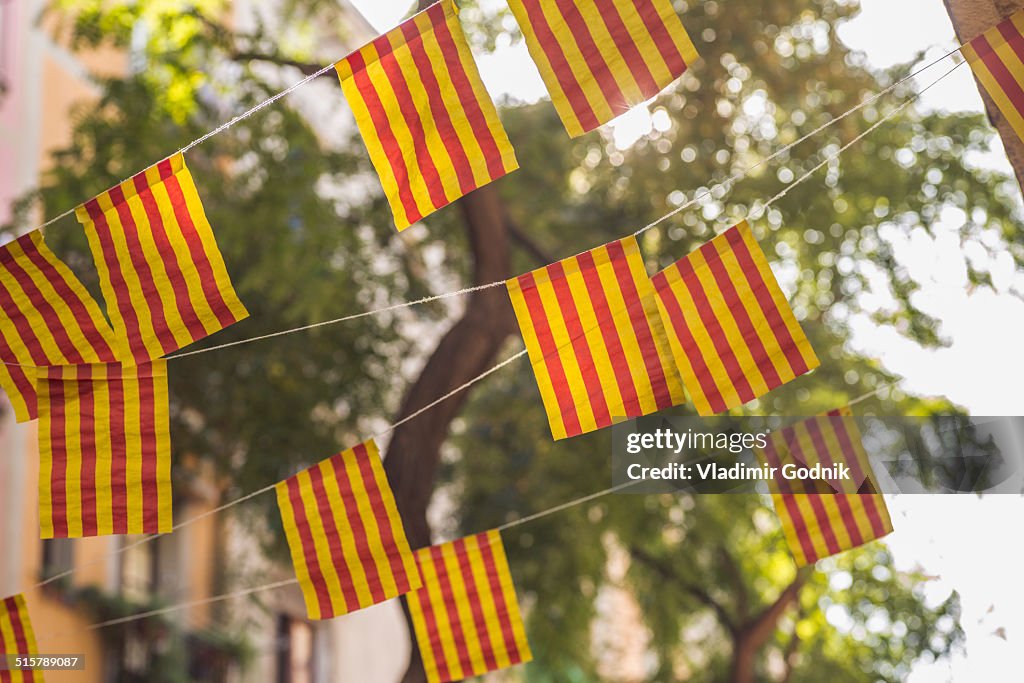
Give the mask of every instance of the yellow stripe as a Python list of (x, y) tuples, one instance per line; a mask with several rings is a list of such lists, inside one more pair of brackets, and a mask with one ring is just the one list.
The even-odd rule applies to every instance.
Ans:
[[(845, 524), (836, 495), (828, 494), (823, 494), (818, 497), (821, 502), (828, 520), (828, 524), (832, 531), (841, 550), (849, 549), (854, 545)], [(827, 555), (833, 554), (830, 550)]]
[(51, 480), (53, 466), (52, 441), (49, 436), (52, 426), (50, 417), (51, 411), (51, 401), (49, 390), (48, 368), (37, 368), (36, 388), (39, 411), (38, 440), (40, 456), (39, 479), (39, 510), (41, 538), (45, 539), (54, 538)]
[[(1019, 111), (1000, 83), (982, 60), (978, 58), (971, 66), (980, 77), (982, 71), (986, 77), (981, 79), (989, 93), (1018, 136), (1024, 138), (1024, 112)], [(996, 30), (997, 38), (988, 39), (994, 50), (995, 56), (1001, 60), (1015, 81), (1020, 85), (1021, 63), (1012, 48)]]
[(392, 490), (388, 481), (381, 462), (379, 451), (373, 439), (364, 443), (370, 460), (372, 472), (389, 521), (395, 544), (395, 549), (403, 565), (409, 581), (409, 590), (417, 590), (422, 584), (418, 567), (412, 554)]
[[(643, 359), (645, 354), (637, 341), (635, 350), (638, 356), (630, 358), (631, 375), (640, 399), (641, 406), (645, 414), (656, 411), (658, 407), (654, 394), (654, 386)], [(653, 292), (652, 287), (641, 256), (636, 238), (630, 237), (620, 241), (626, 256), (626, 263), (642, 305), (644, 296)], [(621, 316), (623, 323), (629, 324), (629, 330), (633, 330), (628, 313), (624, 310)], [(652, 334), (657, 349), (660, 355), (661, 349), (657, 347), (658, 338)], [(621, 287), (615, 286), (616, 291), (621, 294)], [(660, 357), (658, 363), (663, 363)], [(637, 337), (634, 332), (633, 338)]]
[(802, 519), (807, 530), (808, 537), (815, 551), (818, 558), (826, 557), (831, 554), (825, 542), (815, 513), (810, 501), (808, 494), (796, 494), (794, 497)]
[(496, 598), (492, 593), (486, 564), (481, 553), (481, 544), (488, 543), (487, 536), (482, 534), (478, 534), (465, 539), (467, 554), (474, 584), (477, 589), (481, 609), (486, 626), (488, 639), (495, 657), (496, 664), (499, 669), (511, 666), (511, 659), (504, 639), (500, 615), (498, 614)]
[(503, 543), (499, 531), (492, 530), (487, 533), (488, 541), (491, 545), (497, 571), (508, 611), (509, 620), (513, 631), (515, 642), (523, 663), (532, 660), (532, 654), (527, 640), (509, 567)]
[[(0, 268), (0, 284), (8, 293), (15, 307), (26, 319), (40, 345), (47, 360), (68, 363), (67, 359), (62, 353), (55, 339), (49, 331), (41, 314), (31, 302), (28, 295), (7, 268)], [(10, 331), (6, 336), (14, 339), (17, 346), (24, 350), (24, 358), (18, 358), (21, 363), (31, 362), (28, 347), (9, 314), (5, 314), (3, 318), (5, 328)], [(38, 270), (32, 263), (25, 264), (26, 258), (18, 243), (13, 242), (7, 246), (13, 260), (29, 273), (33, 282), (37, 282), (38, 272), (34, 278), (32, 273)], [(47, 293), (47, 301), (54, 303), (56, 295)], [(53, 287), (47, 287), (51, 292)]]
[[(237, 321), (248, 317), (248, 311), (238, 297), (233, 287), (221, 252), (216, 243), (212, 228), (209, 223), (194, 181), (181, 156), (172, 157), (172, 163), (180, 159), (180, 168), (175, 174), (185, 200), (187, 209), (200, 240), (222, 299)], [(204, 317), (203, 322), (206, 329), (221, 329), (221, 324), (214, 318), (208, 320)], [(189, 255), (186, 262), (189, 266), (184, 272), (195, 270), (195, 264)], [(195, 298), (207, 303), (206, 297), (196, 296)], [(196, 310), (203, 314), (203, 307)], [(199, 282), (197, 273), (195, 282)]]
[[(342, 456), (345, 465), (347, 477), (351, 483), (353, 496), (355, 502), (367, 536), (367, 544), (377, 569), (383, 591), (387, 596), (394, 597), (399, 593), (382, 544), (380, 531), (376, 521), (371, 501), (357, 463), (358, 456), (354, 450), (348, 450)], [(363, 557), (364, 561), (371, 559)]]
[[(620, 51), (606, 25), (603, 16), (608, 13), (616, 12), (614, 1), (598, 9), (596, 2), (579, 2), (575, 4), (579, 11), (604, 62), (612, 76), (617, 88), (624, 95), (625, 103), (618, 105), (624, 107), (618, 112), (612, 107), (613, 103), (607, 103), (615, 115), (619, 115), (627, 111), (629, 107), (641, 103), (647, 98), (643, 96), (639, 86), (630, 69), (625, 57)], [(595, 83), (595, 91), (604, 97), (603, 91)]]
[(483, 652), (479, 636), (474, 621), (468, 592), (456, 552), (453, 543), (446, 543), (439, 547), (452, 591), (452, 599), (457, 612), (466, 648), (469, 654), (470, 660), (471, 672), (464, 672), (464, 675), (478, 675), (488, 670), (483, 657)]
[[(629, 34), (629, 39), (636, 45), (637, 49), (659, 89), (663, 89), (675, 79), (661, 55), (653, 38), (636, 8), (633, 0), (612, 0), (611, 7), (605, 11), (617, 11)], [(653, 0), (654, 4), (661, 9), (659, 0)]]
[(355, 544), (355, 535), (352, 529), (339, 488), (338, 479), (346, 474), (335, 469), (333, 457), (318, 464), (324, 477), (325, 489), (341, 543), (342, 559), (349, 573), (349, 578), (359, 604), (346, 606), (345, 613), (373, 604), (373, 600), (364, 568), (363, 562), (369, 560), (361, 555)]
[[(11, 368), (4, 364), (0, 364), (0, 387), (6, 393), (14, 411), (16, 419), (19, 423), (28, 421), (34, 418), (30, 414), (26, 398), (21, 392), (13, 377)], [(34, 382), (32, 376), (27, 376), (29, 384)], [(0, 337), (2, 337), (2, 331), (0, 331)]]
[(668, 29), (670, 35), (677, 49), (688, 67), (698, 60), (699, 55), (671, 2), (667, 0), (652, 0), (662, 21)]
[(817, 367), (820, 363), (810, 343), (796, 319), (794, 314), (779, 285), (758, 242), (754, 239), (749, 225), (744, 221), (739, 224), (737, 228), (751, 254), (754, 263), (783, 321), (806, 364), (809, 371)]
[(313, 487), (309, 470), (303, 470), (296, 475), (302, 502), (322, 577), (329, 594), (333, 613), (338, 614), (345, 612), (345, 601), (341, 591), (341, 585), (333, 559), (322, 519), (317, 502), (317, 495)]
[(37, 643), (30, 616), (24, 594), (20, 594), (14, 597), (18, 606), (20, 619), (28, 652), (25, 654), (34, 654), (38, 653)]
[(593, 431), (597, 426), (579, 361), (559, 305), (555, 290), (549, 279), (537, 279), (537, 290), (557, 351), (557, 355), (564, 371), (576, 413), (583, 433)]
[[(421, 599), (426, 592), (426, 599), (433, 609), (437, 631), (443, 656), (453, 680), (459, 680), (466, 676), (462, 669), (456, 646), (456, 641), (452, 625), (449, 620), (445, 602), (429, 548), (425, 548), (417, 552), (424, 584), (424, 588), (420, 595)], [(427, 649), (431, 646), (428, 642)]]
[(169, 416), (169, 395), (167, 383), (166, 360), (154, 360), (151, 366), (154, 391), (154, 407), (157, 463), (156, 472), (160, 505), (158, 509), (158, 529), (160, 533), (170, 532), (173, 525), (173, 505), (171, 475), (171, 454)]
[(710, 407), (705, 396), (699, 392), (699, 385), (692, 365), (682, 346), (679, 338), (675, 332), (668, 311), (665, 306), (663, 296), (670, 297), (674, 295), (671, 290), (665, 293), (657, 292), (657, 309), (662, 321), (674, 364), (674, 372), (678, 374), (699, 414), (704, 415), (710, 411)]
[(554, 440), (565, 439), (567, 432), (558, 406), (558, 402), (536, 333), (519, 281), (514, 278), (507, 281), (506, 284), (528, 353)]
[(67, 534), (69, 538), (77, 538), (83, 536), (82, 491), (82, 478), (83, 453), (81, 441), (82, 429), (81, 401), (80, 396), (82, 390), (89, 391), (89, 387), (80, 383), (75, 377), (75, 367), (68, 367), (69, 371), (63, 384), (64, 390), (64, 403), (66, 410), (65, 424), (63, 438), (67, 452), (66, 470)]
[(785, 497), (779, 493), (773, 493), (772, 498), (775, 509), (778, 516), (787, 545), (797, 565), (802, 566), (809, 564), (809, 560), (804, 553), (796, 528), (785, 501)]
[[(128, 534), (144, 533), (142, 472), (141, 453), (141, 402), (139, 391), (138, 366), (124, 365), (122, 369), (125, 405), (124, 410), (125, 422), (123, 426), (126, 438), (127, 466), (127, 490)], [(110, 429), (120, 429), (122, 425), (110, 425)]]
[(96, 493), (97, 531), (98, 535), (109, 535), (114, 533), (113, 519), (111, 426), (110, 396), (107, 366), (103, 364), (92, 365), (95, 419), (96, 459)]
[(4, 645), (0, 652), (5, 653), (28, 654), (30, 653), (18, 653), (17, 642), (14, 635), (13, 625), (8, 605), (4, 604), (2, 613), (0, 613), (0, 645)]
[(419, 651), (422, 659), (428, 683), (437, 683), (441, 679), (434, 651), (430, 643), (430, 637), (424, 614), (424, 607), (421, 600), (421, 594), (426, 594), (426, 589), (411, 591), (407, 596), (407, 602), (413, 623)]
[(295, 515), (289, 496), (287, 482), (280, 482), (275, 486), (282, 523), (288, 543), (297, 578), (303, 593), (309, 618), (313, 620), (321, 619), (321, 614), (317, 597), (305, 559), (301, 537), (296, 524)]

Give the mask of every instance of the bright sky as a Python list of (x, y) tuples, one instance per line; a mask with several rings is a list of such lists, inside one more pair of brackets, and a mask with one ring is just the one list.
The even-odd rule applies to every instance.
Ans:
[[(1024, 415), (1024, 364), (1019, 361), (1024, 328), (1024, 302), (1007, 294), (1012, 284), (1024, 292), (1024, 274), (1015, 271), (1010, 259), (999, 259), (991, 266), (997, 291), (967, 291), (964, 254), (956, 235), (966, 216), (956, 211), (946, 211), (936, 229), (935, 239), (921, 229), (907, 237), (892, 235), (898, 256), (924, 285), (917, 304), (942, 321), (942, 333), (953, 341), (948, 348), (926, 351), (889, 329), (879, 328), (865, 318), (854, 319), (850, 324), (854, 346), (906, 379), (903, 385), (909, 391), (946, 396), (978, 415)], [(936, 683), (940, 681), (1020, 682), (1020, 651), (1024, 641), (1024, 550), (1017, 530), (1024, 511), (1024, 500), (1016, 496), (950, 497), (902, 495), (889, 499), (896, 531), (887, 540), (900, 567), (921, 567), (935, 579), (926, 586), (929, 600), (940, 603), (953, 589), (960, 591), (964, 609), (962, 625), (967, 634), (966, 650), (941, 664), (918, 663), (909, 683)], [(941, 0), (862, 0), (862, 14), (838, 29), (840, 38), (851, 48), (865, 52), (871, 65), (881, 68), (911, 59), (921, 50), (930, 50), (922, 65), (948, 52), (955, 44), (953, 31)], [(543, 85), (522, 44), (514, 48), (502, 47), (493, 55), (480, 57), (481, 73), (491, 93), (531, 102), (545, 96)], [(948, 111), (982, 111), (982, 102), (966, 65), (924, 95), (923, 106)], [(407, 1), (353, 0), (376, 28), (384, 30), (396, 24), (408, 8)], [(651, 117), (643, 106), (613, 122), (615, 142), (624, 147), (651, 130)], [(1011, 172), (998, 140), (992, 153), (970, 159), (975, 164)], [(923, 74), (918, 83), (925, 86), (951, 67), (952, 59)]]

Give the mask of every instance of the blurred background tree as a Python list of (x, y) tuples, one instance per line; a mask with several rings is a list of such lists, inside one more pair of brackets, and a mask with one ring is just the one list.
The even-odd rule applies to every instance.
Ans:
[[(874, 73), (836, 38), (834, 27), (857, 12), (855, 1), (793, 0), (783, 3), (708, 0), (675, 3), (704, 60), (650, 105), (653, 129), (622, 150), (605, 130), (570, 141), (549, 102), (503, 102), (502, 113), (522, 169), (398, 235), (360, 140), (323, 111), (348, 111), (332, 73), (204, 143), (187, 156), (230, 271), (252, 317), (204, 344), (224, 343), (506, 277), (623, 236), (805, 134), (905, 75), (911, 65)], [(946, 655), (960, 638), (955, 596), (939, 606), (924, 603), (921, 575), (897, 571), (878, 544), (820, 564), (816, 574), (795, 572), (767, 502), (755, 496), (623, 496), (612, 497), (519, 528), (505, 535), (537, 658), (521, 674), (530, 681), (618, 680), (600, 633), (610, 620), (599, 608), (609, 602), (638, 607), (631, 628), (646, 639), (648, 680), (900, 681), (916, 658)], [(807, 416), (894, 381), (875, 359), (862, 357), (849, 345), (847, 321), (861, 311), (923, 345), (943, 344), (936, 321), (914, 305), (918, 285), (895, 257), (885, 233), (927, 229), (950, 206), (965, 212), (960, 243), (984, 254), (1009, 251), (1018, 265), (1023, 257), (1013, 180), (966, 164), (967, 152), (988, 150), (993, 133), (981, 116), (924, 112), (912, 106), (773, 206), (754, 226), (822, 362), (822, 368), (746, 407), (746, 411)], [(505, 292), (495, 288), (457, 301), (419, 307), (174, 361), (171, 376), (174, 453), (211, 459), (225, 476), (225, 499), (258, 488), (345, 447), (456, 387), (520, 346)], [(50, 216), (110, 186), (340, 55), (320, 53), (323, 31), (343, 34), (346, 27), (334, 1), (290, 0), (265, 10), (264, 20), (240, 28), (225, 20), (226, 2), (57, 1), (51, 11), (80, 45), (112, 44), (132, 51), (134, 66), (126, 76), (101, 79), (102, 99), (77, 113), (75, 137), (21, 215), (40, 203)], [(608, 486), (610, 442), (605, 432), (552, 444), (532, 375), (523, 360), (394, 432), (385, 463), (414, 546), (485, 528)], [(909, 83), (865, 109), (642, 237), (651, 273), (725, 228), (913, 94)], [(466, 3), (462, 16), (478, 54), (510, 39), (504, 10)], [(48, 230), (47, 238), (98, 294), (82, 232), (68, 219)], [(886, 389), (860, 407), (874, 413), (927, 414), (953, 407)], [(244, 509), (254, 524), (279, 525), (273, 499), (264, 496)], [(983, 258), (966, 262), (972, 286), (990, 286)], [(873, 308), (863, 293), (882, 291), (892, 303)], [(405, 681), (424, 680), (415, 654)], [(427, 523), (431, 501), (444, 513)]]

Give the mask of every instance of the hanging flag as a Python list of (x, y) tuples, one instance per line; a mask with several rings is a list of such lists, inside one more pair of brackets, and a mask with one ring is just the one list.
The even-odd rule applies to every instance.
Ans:
[[(0, 612), (0, 661), (12, 656), (33, 656), (39, 654), (36, 641), (23, 593), (2, 600)], [(4, 666), (0, 666), (0, 683), (42, 683), (44, 679), (42, 671), (25, 669), (11, 670)]]
[(397, 229), (401, 230), (465, 194), (519, 168), (514, 153), (491, 100), (484, 87), (459, 22), (454, 0), (442, 0), (335, 64), (341, 84), (393, 212)]
[(800, 327), (747, 223), (741, 222), (651, 278), (658, 295), (659, 309), (671, 331), (669, 335), (673, 354), (698, 413), (703, 416), (717, 414), (750, 401), (818, 366), (819, 362), (807, 338)]
[(374, 441), (368, 441), (321, 462), (278, 484), (276, 489), (283, 525), (310, 619), (328, 619), (376, 604), (419, 588), (421, 583), (389, 483), (383, 470), (378, 449)]
[(1024, 10), (1020, 10), (994, 27), (975, 38), (960, 49), (976, 76), (1018, 136), (1024, 141)]
[(776, 468), (779, 476), (784, 465), (791, 464), (800, 467), (846, 465), (850, 472), (850, 479), (833, 478), (823, 481), (788, 479), (778, 476), (768, 481), (773, 501), (788, 545), (798, 565), (802, 566), (880, 538), (894, 530), (883, 496), (879, 494), (861, 436), (850, 409), (846, 407), (802, 421), (774, 432), (768, 437), (766, 447), (756, 452), (763, 464)]
[(247, 317), (247, 311), (236, 296), (192, 178), (181, 154), (174, 155), (80, 206), (76, 216), (84, 226), (100, 277), (101, 288), (117, 338), (124, 348), (119, 352), (122, 359), (133, 358), (140, 363), (164, 356)]
[(532, 659), (500, 533), (493, 530), (448, 543), (418, 550), (415, 555), (423, 580), (423, 587), (408, 594), (407, 601), (427, 677), (428, 683), (456, 681), (527, 662)]
[(0, 385), (8, 394), (19, 422), (35, 419), (37, 415), (34, 366), (111, 362), (115, 360), (113, 333), (95, 301), (71, 271), (46, 245), (41, 232), (34, 231), (0, 247), (0, 363)]
[(40, 454), (39, 499), (41, 538), (63, 538), (117, 534), (162, 533), (172, 531), (172, 508), (170, 466), (170, 447), (166, 361), (159, 360), (138, 365), (114, 363), (39, 368), (36, 387), (39, 399), (38, 441)]
[(575, 137), (592, 130), (656, 95), (681, 75), (699, 56), (669, 0), (611, 0), (599, 3), (595, 0), (509, 0), (509, 5), (522, 31), (529, 51), (539, 70), (553, 103), (570, 135)]
[(507, 286), (532, 364), (554, 438), (561, 439), (607, 427), (618, 419), (639, 417), (683, 402), (682, 382), (674, 368), (666, 334), (656, 307), (656, 299), (634, 236), (607, 244), (507, 281)]

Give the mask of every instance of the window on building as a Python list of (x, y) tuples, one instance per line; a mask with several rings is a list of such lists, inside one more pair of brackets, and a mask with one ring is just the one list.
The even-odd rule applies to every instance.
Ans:
[(43, 579), (48, 579), (73, 569), (73, 540), (68, 538), (57, 538), (42, 541), (42, 550), (41, 573)]
[(315, 671), (315, 633), (313, 627), (306, 621), (281, 614), (278, 618), (277, 633), (277, 683), (313, 683)]

